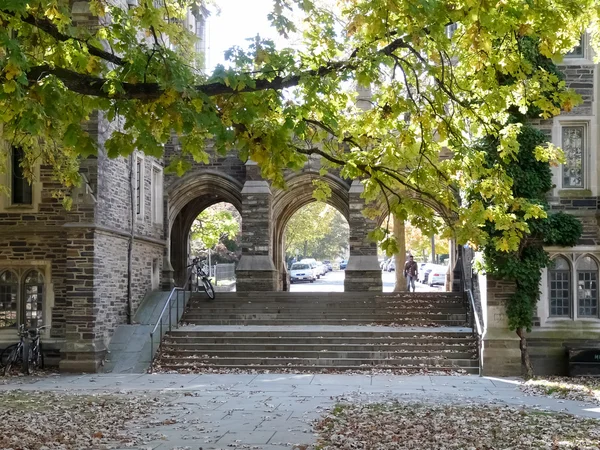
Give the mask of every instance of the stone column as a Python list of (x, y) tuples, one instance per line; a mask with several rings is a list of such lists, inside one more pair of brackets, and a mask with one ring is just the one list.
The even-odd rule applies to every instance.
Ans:
[(377, 244), (368, 239), (368, 233), (378, 225), (375, 221), (364, 216), (363, 211), (366, 205), (361, 195), (365, 190), (361, 182), (355, 179), (352, 183), (349, 193), (349, 221), (350, 235), (349, 239), (350, 249), (350, 255), (345, 273), (344, 290), (348, 292), (357, 291), (382, 291), (382, 276), (377, 257)]
[(485, 325), (481, 356), (483, 363), (483, 376), (522, 376), (521, 366), (520, 341), (515, 331), (509, 330), (506, 312), (506, 302), (513, 293), (515, 288), (514, 283), (502, 280), (495, 279), (489, 276), (485, 277), (479, 276), (481, 294), (486, 299), (482, 302)]
[(67, 232), (66, 293), (65, 324), (66, 324), (65, 343), (62, 349), (62, 355), (59, 367), (61, 372), (97, 372), (106, 354), (106, 349), (103, 333), (97, 331), (97, 322), (101, 307), (96, 302), (94, 285), (95, 271), (95, 234), (92, 229), (74, 228)]
[(247, 165), (247, 175), (249, 179), (245, 182), (242, 192), (242, 255), (236, 270), (236, 288), (237, 292), (260, 291), (276, 291), (278, 284), (278, 272), (275, 267), (272, 255), (272, 206), (272, 194), (268, 182), (260, 178), (259, 167), (250, 161)]

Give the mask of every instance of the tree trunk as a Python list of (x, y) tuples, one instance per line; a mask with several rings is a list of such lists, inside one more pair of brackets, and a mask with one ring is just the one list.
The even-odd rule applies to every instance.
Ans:
[(527, 342), (525, 334), (525, 330), (523, 328), (519, 328), (515, 331), (520, 338), (520, 345), (521, 355), (522, 369), (524, 373), (524, 378), (529, 379), (534, 376), (533, 367), (531, 363), (530, 357), (528, 349)]
[(304, 242), (304, 245), (303, 258), (307, 258), (309, 256), (307, 255), (308, 249), (308, 243), (306, 239)]
[(393, 221), (393, 232), (397, 242), (399, 250), (395, 256), (395, 266), (396, 264), (395, 276), (396, 280), (394, 290), (396, 292), (401, 292), (406, 291), (406, 279), (404, 275), (404, 268), (406, 256), (405, 224), (403, 220), (401, 220), (394, 216)]

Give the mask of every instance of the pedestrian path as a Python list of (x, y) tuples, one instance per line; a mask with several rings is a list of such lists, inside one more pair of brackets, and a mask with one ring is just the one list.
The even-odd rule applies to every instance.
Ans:
[(156, 395), (168, 400), (168, 406), (156, 414), (157, 420), (165, 423), (148, 431), (161, 433), (162, 437), (139, 448), (164, 450), (169, 449), (213, 449), (246, 448), (276, 450), (301, 448), (316, 441), (310, 424), (339, 401), (381, 401), (397, 399), (438, 403), (494, 403), (535, 408), (600, 419), (600, 408), (579, 402), (526, 395), (519, 390), (520, 380), (471, 376), (386, 375), (268, 374), (209, 374), (195, 375), (173, 374), (96, 374), (92, 375), (58, 375), (38, 378), (28, 377), (1, 380), (0, 390), (51, 391), (63, 391), (73, 393), (111, 393), (115, 395)]

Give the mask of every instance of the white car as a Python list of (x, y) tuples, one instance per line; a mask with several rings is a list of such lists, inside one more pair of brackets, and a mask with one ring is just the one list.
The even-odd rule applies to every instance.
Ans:
[(321, 274), (319, 275), (324, 276), (328, 271), (326, 265), (321, 262), (322, 261), (317, 261), (317, 271)]
[(440, 266), (436, 265), (430, 273), (427, 281), (429, 286), (440, 285), (445, 285), (446, 281), (446, 275), (448, 270), (448, 266)]
[(302, 281), (314, 282), (316, 278), (312, 267), (307, 263), (298, 262), (293, 264), (290, 270), (290, 283)]
[(299, 261), (302, 263), (308, 264), (312, 270), (313, 271), (313, 275), (315, 279), (319, 279), (321, 277), (321, 273), (317, 266), (317, 261), (313, 258), (306, 258)]

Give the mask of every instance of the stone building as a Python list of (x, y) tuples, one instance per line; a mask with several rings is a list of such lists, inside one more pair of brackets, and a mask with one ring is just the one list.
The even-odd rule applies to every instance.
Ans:
[[(164, 157), (159, 159), (137, 153), (128, 158), (108, 159), (102, 145), (115, 126), (99, 114), (88, 123), (88, 131), (97, 137), (100, 150), (97, 156), (81, 161), (82, 186), (73, 193), (74, 205), (68, 212), (52, 194), (57, 187), (48, 166), (37, 167), (32, 185), (25, 180), (19, 165), (22, 155), (17, 147), (9, 149), (8, 169), (0, 183), (11, 188), (8, 196), (0, 195), (0, 348), (16, 340), (16, 325), (48, 326), (43, 335), (45, 345), (60, 352), (61, 371), (98, 371), (115, 328), (129, 321), (147, 292), (184, 282), (189, 261), (188, 242), (192, 221), (206, 208), (221, 201), (232, 203), (242, 215), (242, 256), (237, 269), (237, 290), (271, 291), (285, 288), (283, 234), (288, 220), (302, 207), (312, 201), (313, 180), (320, 178), (332, 188), (329, 202), (347, 218), (350, 228), (350, 257), (346, 271), (345, 290), (381, 291), (381, 273), (377, 260), (376, 245), (366, 237), (376, 222), (363, 216), (362, 184), (341, 178), (335, 173), (320, 177), (318, 160), (310, 160), (301, 172), (287, 174), (288, 190), (277, 190), (261, 177), (259, 169), (252, 161), (243, 162), (234, 154), (212, 157), (209, 165), (197, 164), (183, 177), (163, 174), (163, 168), (179, 150), (176, 141), (165, 147)], [(556, 169), (552, 206), (580, 217), (586, 229), (579, 245), (569, 249), (549, 248), (557, 264), (544, 272), (536, 327), (530, 335), (535, 362), (542, 372), (564, 373), (564, 343), (599, 338), (600, 322), (597, 285), (600, 262), (598, 227), (598, 67), (593, 64), (590, 49), (585, 38), (580, 48), (566, 58), (562, 67), (570, 86), (582, 93), (584, 103), (569, 113), (538, 124), (554, 143), (564, 146), (568, 163)], [(518, 339), (507, 327), (503, 301), (512, 292), (509, 285), (480, 276), (478, 283), (486, 331), (484, 338), (484, 372), (491, 374), (518, 374), (520, 370)], [(186, 25), (203, 38), (204, 17), (190, 13)], [(92, 22), (84, 1), (73, 4), (76, 19), (81, 23)]]
[[(600, 203), (599, 180), (599, 140), (598, 65), (594, 63), (588, 36), (583, 35), (579, 46), (564, 58), (559, 67), (565, 76), (566, 84), (581, 95), (583, 102), (571, 111), (548, 120), (539, 120), (534, 124), (547, 135), (549, 142), (564, 148), (566, 163), (553, 169), (553, 188), (550, 201), (552, 211), (563, 211), (578, 217), (583, 225), (583, 233), (577, 245), (571, 248), (547, 247), (554, 264), (543, 271), (534, 328), (528, 337), (530, 351), (536, 374), (565, 374), (567, 370), (566, 346), (584, 347), (598, 344), (600, 340), (600, 310), (598, 302), (598, 282), (600, 263), (599, 207)], [(487, 329), (484, 339), (484, 373), (499, 375), (520, 375), (520, 363), (519, 339), (514, 332), (508, 330), (505, 312), (505, 301), (512, 291), (511, 284), (478, 276)]]

